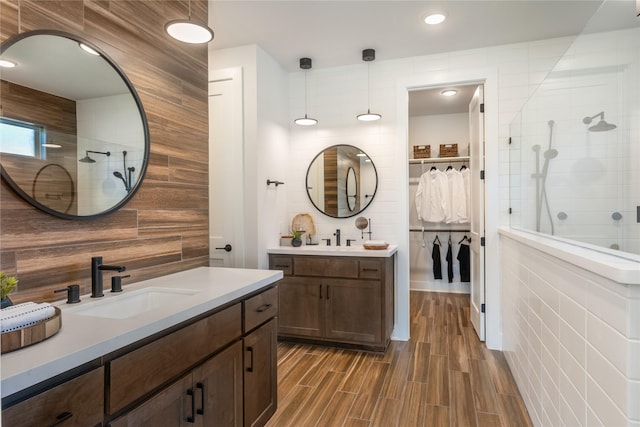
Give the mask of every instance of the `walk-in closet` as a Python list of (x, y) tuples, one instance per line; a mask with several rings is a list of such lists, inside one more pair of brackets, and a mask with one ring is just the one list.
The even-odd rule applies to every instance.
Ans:
[[(472, 249), (472, 231), (482, 229), (477, 210), (483, 208), (477, 202), (482, 192), (472, 183), (479, 175), (482, 162), (482, 150), (473, 144), (484, 143), (482, 137), (475, 141), (473, 136), (478, 134), (478, 118), (474, 120), (473, 101), (483, 87), (476, 84), (424, 89), (409, 93), (409, 161), (410, 245), (410, 286), (412, 291), (445, 292), (471, 295), (473, 291), (472, 281), (478, 281), (478, 272), (473, 274), (472, 257), (476, 263), (482, 262), (477, 255), (479, 245), (475, 245), (476, 255)], [(478, 113), (482, 112), (483, 105), (478, 105)], [(475, 203), (470, 199), (473, 190)], [(475, 117), (482, 119), (481, 113)]]

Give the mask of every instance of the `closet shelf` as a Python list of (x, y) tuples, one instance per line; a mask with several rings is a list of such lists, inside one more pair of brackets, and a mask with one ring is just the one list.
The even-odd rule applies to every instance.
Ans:
[(414, 227), (410, 227), (409, 230), (411, 232), (461, 232), (468, 233), (471, 231), (468, 229), (445, 228), (432, 228)]
[(463, 156), (459, 157), (441, 157), (435, 158), (413, 159), (409, 159), (409, 164), (422, 164), (443, 163), (464, 162), (468, 162), (471, 158), (468, 156)]

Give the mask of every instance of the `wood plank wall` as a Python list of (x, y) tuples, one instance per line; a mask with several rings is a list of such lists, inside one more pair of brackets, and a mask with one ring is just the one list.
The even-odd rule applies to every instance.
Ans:
[[(22, 200), (3, 182), (0, 187), (0, 269), (19, 278), (18, 291), (11, 295), (14, 301), (49, 301), (63, 297), (52, 290), (79, 283), (83, 293), (90, 292), (90, 258), (102, 255), (106, 263), (126, 265), (131, 278), (123, 280), (125, 284), (208, 264), (208, 168), (207, 45), (193, 46), (171, 40), (164, 31), (164, 24), (171, 19), (186, 18), (188, 14), (188, 1), (58, 0), (0, 0), (0, 42), (17, 34), (38, 29), (51, 29), (74, 33), (99, 47), (119, 65), (132, 82), (142, 101), (149, 124), (151, 152), (147, 174), (136, 196), (120, 211), (96, 220), (65, 220), (45, 214)], [(207, 21), (207, 1), (191, 0), (192, 15), (203, 22)], [(105, 286), (109, 286), (109, 273), (105, 273)]]

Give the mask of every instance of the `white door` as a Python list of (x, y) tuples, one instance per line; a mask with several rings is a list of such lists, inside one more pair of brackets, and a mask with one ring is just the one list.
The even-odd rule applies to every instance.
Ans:
[(471, 222), (470, 226), (471, 242), (470, 246), (471, 268), (471, 282), (470, 313), (471, 321), (480, 339), (485, 341), (485, 315), (484, 311), (485, 297), (484, 246), (481, 246), (481, 240), (484, 236), (484, 208), (485, 192), (484, 181), (481, 177), (481, 172), (484, 173), (484, 112), (483, 85), (477, 87), (469, 106), (470, 158), (471, 177), (470, 182)]
[(244, 192), (243, 169), (243, 132), (242, 71), (240, 67), (212, 71), (210, 74), (209, 89), (209, 231), (210, 265), (221, 267), (244, 267), (244, 240), (243, 231), (244, 215), (243, 196)]

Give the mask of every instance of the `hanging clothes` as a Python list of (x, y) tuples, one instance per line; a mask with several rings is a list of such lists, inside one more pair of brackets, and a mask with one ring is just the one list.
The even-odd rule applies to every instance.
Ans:
[(470, 168), (463, 166), (460, 171), (460, 173), (463, 179), (463, 185), (465, 197), (466, 205), (466, 209), (464, 217), (459, 221), (462, 223), (470, 223), (470, 213), (471, 209), (470, 198)]
[(461, 278), (461, 282), (470, 282), (470, 248), (468, 243), (461, 243), (458, 253), (457, 258), (459, 262), (460, 274)]
[(451, 239), (449, 239), (448, 248), (446, 258), (447, 263), (448, 281), (450, 283), (452, 283), (454, 274), (453, 273), (453, 263), (452, 248)]
[(415, 202), (419, 220), (430, 222), (443, 222), (445, 219), (445, 211), (449, 204), (449, 195), (447, 179), (445, 173), (433, 167), (430, 171), (424, 173), (420, 178), (415, 198)]
[(434, 279), (442, 279), (442, 270), (441, 259), (439, 239), (436, 237), (437, 240), (434, 240), (432, 251), (433, 269)]
[(468, 221), (467, 212), (467, 202), (464, 184), (464, 179), (461, 172), (449, 166), (445, 172), (447, 179), (448, 203), (445, 212), (445, 222), (449, 224), (452, 223), (460, 223)]

